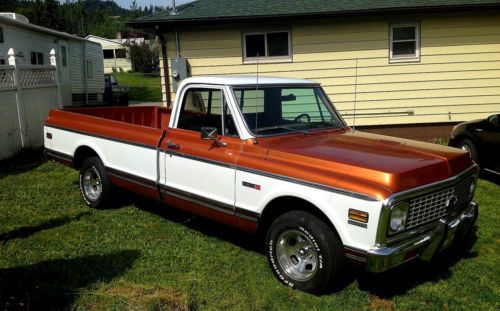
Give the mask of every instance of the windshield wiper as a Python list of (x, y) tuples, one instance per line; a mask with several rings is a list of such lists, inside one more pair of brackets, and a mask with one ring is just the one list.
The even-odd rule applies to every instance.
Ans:
[(282, 129), (285, 130), (296, 132), (298, 133), (309, 134), (309, 132), (305, 130), (296, 129), (285, 126), (281, 126), (277, 125), (279, 126), (274, 126), (259, 128), (252, 130), (256, 133), (262, 132), (265, 131)]
[(317, 127), (332, 128), (339, 127), (339, 125), (334, 121), (316, 121), (314, 122), (310, 122), (306, 123), (306, 126), (309, 126), (319, 128)]

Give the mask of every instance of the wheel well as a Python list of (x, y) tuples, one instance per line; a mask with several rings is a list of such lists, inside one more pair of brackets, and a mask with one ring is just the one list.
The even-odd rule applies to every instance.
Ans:
[(81, 146), (79, 147), (78, 147), (75, 153), (73, 161), (73, 164), (76, 169), (79, 169), (84, 160), (90, 157), (98, 156), (98, 154), (91, 148), (87, 146)]
[(259, 220), (257, 231), (258, 236), (261, 241), (265, 241), (266, 234), (273, 221), (282, 214), (292, 211), (298, 210), (310, 213), (325, 222), (326, 225), (328, 225), (341, 241), (340, 237), (336, 229), (328, 217), (317, 207), (311, 203), (301, 198), (290, 196), (285, 196), (283, 197), (276, 198), (267, 204)]
[(471, 141), (471, 142), (475, 144), (477, 143), (475, 138), (471, 136), (465, 134), (461, 134), (455, 137), (455, 141), (456, 147), (459, 147), (460, 144), (463, 140), (467, 139)]

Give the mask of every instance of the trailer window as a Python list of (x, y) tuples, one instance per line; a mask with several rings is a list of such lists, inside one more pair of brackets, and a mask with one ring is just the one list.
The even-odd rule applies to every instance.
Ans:
[(116, 49), (115, 52), (116, 58), (126, 58), (126, 49)]
[(92, 79), (93, 77), (93, 63), (91, 61), (87, 61), (87, 79)]
[(114, 59), (114, 56), (113, 49), (106, 49), (104, 50), (103, 51), (103, 55), (104, 59)]
[(67, 57), (66, 46), (61, 46), (61, 58), (62, 66), (66, 67), (67, 65)]
[(37, 52), (32, 52), (30, 53), (31, 63), (33, 65), (44, 65), (44, 57), (43, 53)]

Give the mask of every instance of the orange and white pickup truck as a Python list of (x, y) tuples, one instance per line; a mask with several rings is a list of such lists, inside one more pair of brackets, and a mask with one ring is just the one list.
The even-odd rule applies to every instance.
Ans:
[(368, 271), (381, 272), (414, 259), (428, 260), (468, 232), (477, 219), (478, 207), (472, 200), (475, 191), (478, 169), (467, 152), (455, 148), (355, 131), (347, 126), (318, 83), (306, 80), (265, 77), (219, 77), (189, 77), (180, 85), (173, 108), (149, 107), (79, 108), (50, 111), (44, 129), (46, 151), (54, 159), (78, 169), (81, 194), (87, 206), (99, 208), (112, 203), (113, 186), (121, 187), (176, 207), (252, 233), (263, 239), (269, 263), (276, 277), (286, 285), (308, 292), (320, 292), (338, 277), (348, 259), (361, 263)]

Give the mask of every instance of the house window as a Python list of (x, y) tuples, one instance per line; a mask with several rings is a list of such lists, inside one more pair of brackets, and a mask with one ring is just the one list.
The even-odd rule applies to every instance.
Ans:
[(5, 59), (0, 59), (0, 65), (5, 65), (6, 63)]
[(3, 43), (4, 41), (4, 37), (3, 28), (0, 27), (0, 43)]
[(43, 53), (37, 52), (31, 52), (30, 57), (31, 55), (31, 64), (34, 65), (44, 65), (44, 57)]
[(62, 66), (66, 67), (67, 65), (67, 57), (66, 46), (61, 46), (61, 58)]
[(420, 61), (420, 38), (419, 23), (407, 23), (403, 24), (390, 24), (390, 62)]
[(275, 32), (243, 33), (244, 57), (244, 61), (255, 62), (257, 58), (267, 60), (291, 60), (291, 36), (290, 31), (273, 31)]
[(107, 50), (103, 50), (103, 55), (104, 59), (114, 59), (114, 56), (113, 49), (105, 49)]
[(115, 52), (116, 58), (126, 58), (126, 49), (116, 49)]
[(93, 77), (93, 63), (91, 61), (87, 61), (87, 79), (92, 79)]

